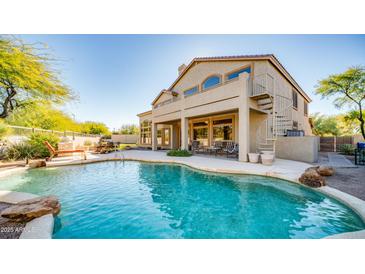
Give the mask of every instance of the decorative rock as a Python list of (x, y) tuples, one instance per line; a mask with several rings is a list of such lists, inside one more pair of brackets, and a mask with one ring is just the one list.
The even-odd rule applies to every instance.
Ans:
[(309, 168), (303, 173), (299, 179), (299, 180), (301, 183), (311, 187), (317, 188), (318, 187), (325, 186), (325, 179), (313, 168)]
[(29, 199), (9, 207), (2, 211), (1, 214), (2, 217), (10, 219), (17, 222), (27, 222), (33, 219), (44, 215), (49, 214), (57, 215), (60, 211), (61, 207), (57, 197), (53, 196), (46, 196), (44, 197), (38, 197), (33, 199)]
[(29, 165), (29, 167), (34, 168), (45, 167), (46, 165), (46, 161), (44, 160), (39, 160), (37, 161), (32, 161)]
[(310, 167), (305, 170), (305, 172), (308, 171), (312, 170), (317, 171), (317, 169), (320, 167), (318, 166), (312, 166), (314, 167)]
[(317, 172), (322, 176), (331, 176), (333, 175), (335, 171), (334, 168), (326, 166), (321, 166), (317, 168)]

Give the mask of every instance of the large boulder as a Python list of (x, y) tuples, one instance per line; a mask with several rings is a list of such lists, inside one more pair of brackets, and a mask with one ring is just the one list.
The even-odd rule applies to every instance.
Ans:
[(34, 168), (45, 167), (46, 165), (46, 161), (44, 160), (38, 160), (36, 161), (32, 161), (29, 165), (29, 167)]
[(0, 215), (5, 218), (7, 218), (17, 222), (27, 222), (35, 218), (41, 217), (41, 216), (49, 214), (58, 215), (61, 209), (61, 207), (58, 198), (54, 196), (47, 196), (43, 197), (39, 197), (23, 201), (14, 205), (9, 207), (2, 211)]
[(332, 176), (335, 172), (334, 168), (329, 166), (314, 166), (309, 168), (308, 167), (305, 171), (313, 170), (317, 171), (318, 174), (322, 176)]
[(301, 183), (311, 187), (317, 188), (318, 187), (324, 186), (326, 185), (325, 180), (315, 169), (311, 168), (309, 168), (303, 173), (299, 179), (299, 180)]
[(334, 168), (326, 166), (321, 166), (317, 168), (317, 172), (322, 176), (331, 176), (333, 175), (335, 171)]

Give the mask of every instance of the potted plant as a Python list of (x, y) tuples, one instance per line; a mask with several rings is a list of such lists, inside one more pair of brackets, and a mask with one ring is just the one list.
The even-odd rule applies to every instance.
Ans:
[(260, 154), (258, 153), (248, 153), (249, 162), (254, 163), (258, 163)]
[(264, 165), (272, 165), (274, 160), (274, 154), (272, 153), (264, 153), (260, 155), (261, 159), (261, 163)]

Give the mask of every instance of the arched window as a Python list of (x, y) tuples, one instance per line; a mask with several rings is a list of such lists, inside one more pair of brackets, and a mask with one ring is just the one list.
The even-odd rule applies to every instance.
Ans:
[(217, 76), (212, 76), (208, 78), (203, 82), (202, 87), (203, 91), (204, 90), (217, 85), (221, 83), (221, 77)]

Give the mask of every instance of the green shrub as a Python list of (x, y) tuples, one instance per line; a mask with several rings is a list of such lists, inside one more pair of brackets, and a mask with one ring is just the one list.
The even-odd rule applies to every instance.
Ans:
[(191, 152), (190, 152), (186, 150), (182, 150), (178, 149), (179, 150), (171, 150), (167, 152), (167, 156), (180, 157), (188, 157), (192, 156)]
[(119, 144), (119, 150), (126, 150), (137, 147), (137, 145), (135, 144)]
[(25, 142), (21, 142), (21, 143), (14, 144), (7, 148), (4, 154), (4, 159), (13, 161), (14, 160), (32, 159), (34, 155), (35, 150), (34, 149), (29, 143)]
[(50, 154), (48, 150), (44, 144), (45, 141), (48, 141), (56, 150), (60, 140), (59, 137), (53, 134), (45, 133), (35, 133), (33, 134), (32, 134), (27, 142), (33, 149), (33, 158), (45, 158), (50, 156)]
[(89, 140), (85, 140), (84, 142), (84, 146), (91, 146), (92, 144), (93, 143)]
[(354, 154), (355, 148), (353, 145), (349, 144), (343, 144), (339, 146), (340, 153), (347, 155), (352, 155)]
[(0, 119), (0, 139), (1, 139), (9, 134), (10, 130), (8, 126), (4, 123), (2, 119)]

